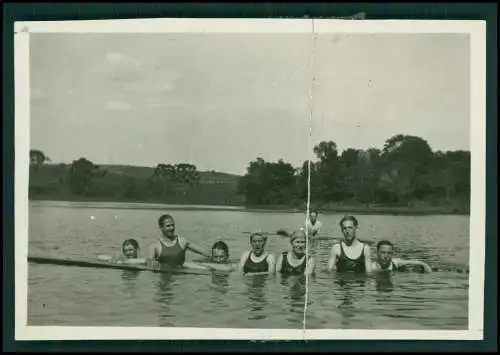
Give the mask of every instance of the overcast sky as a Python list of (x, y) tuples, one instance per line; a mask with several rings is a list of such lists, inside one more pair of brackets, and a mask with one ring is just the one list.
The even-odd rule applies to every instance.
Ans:
[(72, 161), (83, 156), (97, 164), (119, 164), (154, 166), (159, 163), (193, 162), (199, 169), (243, 174), (249, 162), (259, 157), (273, 161), (281, 158), (297, 167), (313, 153), (309, 141), (310, 83), (314, 74), (312, 145), (326, 139), (336, 142), (340, 151), (349, 148), (382, 148), (386, 138), (399, 133), (416, 135), (426, 139), (434, 150), (469, 149), (469, 43), (467, 35), (401, 35), (393, 34), (321, 35), (315, 44), (314, 69), (310, 72), (311, 36), (297, 34), (32, 34), (30, 38), (31, 82), (31, 148), (43, 150), (55, 163)]

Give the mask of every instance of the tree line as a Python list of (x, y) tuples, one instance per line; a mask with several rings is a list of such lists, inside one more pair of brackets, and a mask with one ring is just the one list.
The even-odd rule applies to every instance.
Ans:
[(46, 165), (51, 160), (41, 150), (30, 150), (30, 197), (35, 199), (43, 197), (47, 198), (92, 199), (131, 200), (136, 201), (169, 202), (230, 204), (242, 199), (236, 195), (236, 187), (231, 188), (226, 184), (200, 184), (200, 174), (195, 165), (182, 163), (178, 164), (159, 164), (153, 169), (146, 168), (146, 174), (111, 172), (84, 157), (75, 160), (70, 164)]
[(232, 184), (200, 184), (201, 174), (193, 164), (159, 164), (154, 168), (148, 169), (146, 175), (122, 174), (111, 173), (107, 170), (82, 157), (69, 164), (50, 165), (50, 174), (47, 169), (50, 158), (39, 150), (30, 150), (30, 197), (58, 195), (62, 198), (91, 198), (120, 200), (153, 201), (171, 203), (180, 202), (206, 204), (243, 204), (255, 206), (290, 206), (303, 208), (308, 194), (308, 179), (310, 173), (310, 185), (311, 200), (315, 207), (334, 205), (359, 205), (412, 206), (420, 203), (437, 206), (455, 206), (456, 212), (468, 212), (470, 200), (470, 151), (433, 151), (426, 140), (415, 136), (398, 134), (387, 139), (382, 149), (370, 148), (365, 150), (349, 148), (340, 153), (334, 141), (324, 141), (314, 146), (315, 160), (310, 162), (306, 161), (299, 168), (281, 159), (276, 162), (266, 161), (260, 157), (248, 164), (246, 174)]
[(422, 203), (429, 205), (455, 205), (457, 210), (469, 212), (470, 194), (470, 151), (433, 151), (426, 140), (415, 136), (399, 134), (387, 139), (382, 149), (370, 148), (366, 150), (349, 148), (340, 154), (334, 141), (322, 141), (314, 147), (315, 161), (305, 161), (301, 167), (295, 167), (285, 161), (267, 162), (261, 157), (249, 163), (246, 173), (239, 182), (238, 191), (244, 195), (248, 204), (259, 205), (287, 204), (300, 206), (307, 199), (309, 171), (310, 166), (311, 200), (315, 206), (334, 204), (372, 204), (406, 206)]

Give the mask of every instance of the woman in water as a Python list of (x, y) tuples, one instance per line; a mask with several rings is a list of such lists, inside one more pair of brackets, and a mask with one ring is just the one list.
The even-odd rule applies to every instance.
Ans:
[(308, 257), (306, 254), (306, 233), (302, 230), (298, 230), (293, 233), (290, 239), (290, 243), (292, 247), (291, 252), (283, 252), (278, 258), (276, 264), (276, 271), (284, 275), (294, 275), (313, 274), (315, 271), (315, 262), (313, 257)]
[(134, 239), (126, 239), (122, 244), (120, 251), (115, 259), (110, 256), (102, 255), (97, 258), (100, 260), (107, 261), (119, 264), (146, 264), (146, 259), (140, 257), (140, 247), (138, 242)]
[(265, 252), (264, 248), (267, 241), (267, 236), (261, 233), (254, 233), (250, 235), (250, 243), (252, 250), (250, 251), (246, 251), (242, 254), (238, 268), (239, 271), (245, 274), (258, 274), (271, 273), (275, 272), (276, 259), (274, 255)]
[(203, 249), (189, 242), (184, 238), (175, 234), (175, 222), (173, 217), (167, 214), (165, 214), (159, 217), (158, 223), (161, 233), (159, 240), (151, 247), (150, 256), (151, 263), (154, 267), (158, 267), (158, 264), (165, 265), (172, 267), (178, 267), (184, 265), (186, 252), (188, 249), (207, 258), (210, 256)]

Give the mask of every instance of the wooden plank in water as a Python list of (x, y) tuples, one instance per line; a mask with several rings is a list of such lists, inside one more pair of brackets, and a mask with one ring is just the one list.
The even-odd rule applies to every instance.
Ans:
[(116, 264), (103, 261), (86, 260), (78, 259), (71, 259), (53, 258), (33, 256), (28, 256), (28, 262), (51, 265), (68, 266), (94, 268), (114, 269), (125, 270), (148, 271), (158, 273), (183, 274), (211, 274), (212, 270), (207, 267), (200, 266), (195, 268), (189, 267), (172, 268), (164, 265), (157, 269), (142, 265), (138, 265)]

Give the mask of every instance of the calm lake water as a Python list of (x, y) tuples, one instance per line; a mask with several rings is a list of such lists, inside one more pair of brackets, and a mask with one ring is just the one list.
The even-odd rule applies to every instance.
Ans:
[[(304, 278), (228, 275), (173, 275), (115, 270), (29, 264), (28, 309), (28, 325), (100, 326), (159, 326), (257, 328), (302, 328), (306, 284)], [(250, 246), (247, 232), (257, 230), (273, 232), (281, 228), (289, 230), (299, 227), (304, 221), (304, 214), (275, 212), (269, 213), (211, 208), (203, 210), (172, 206), (147, 206), (147, 210), (136, 204), (51, 202), (30, 202), (29, 219), (29, 254), (58, 257), (88, 257), (116, 253), (124, 239), (133, 237), (146, 249), (158, 238), (157, 218), (163, 213), (171, 213), (176, 219), (176, 231), (192, 242), (209, 249), (216, 240), (224, 240), (229, 246), (232, 259), (236, 259)], [(441, 271), (430, 274), (401, 273), (388, 277), (350, 277), (320, 272), (308, 285), (307, 328), (344, 329), (468, 329), (468, 274), (451, 271)], [(388, 239), (396, 243), (398, 256), (425, 260), (431, 265), (448, 269), (468, 267), (469, 239), (469, 218), (465, 216), (398, 216), (356, 215), (360, 221), (359, 238), (369, 240)], [(339, 236), (338, 222), (343, 215), (323, 214), (320, 218), (328, 235)], [(289, 243), (281, 237), (270, 237), (266, 249), (275, 253), (289, 249)], [(332, 241), (321, 241), (318, 253), (320, 269), (325, 268)], [(189, 254), (188, 259), (199, 259), (197, 254)]]

